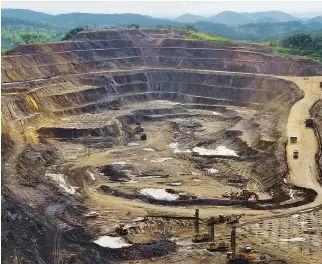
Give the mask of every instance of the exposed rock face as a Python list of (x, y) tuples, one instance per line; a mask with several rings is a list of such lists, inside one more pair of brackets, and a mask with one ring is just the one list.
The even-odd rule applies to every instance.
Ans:
[(284, 75), (316, 75), (322, 73), (322, 67), (312, 62), (286, 59), (246, 50), (241, 47), (230, 47), (220, 48), (199, 42), (179, 39), (185, 33), (181, 32), (174, 33), (169, 38), (169, 32), (165, 32), (157, 37), (149, 31), (144, 32), (132, 30), (128, 31), (116, 31), (106, 30), (102, 31), (86, 32), (77, 34), (73, 40), (57, 43), (19, 46), (12, 51), (8, 52), (8, 56), (4, 56), (2, 60), (2, 82), (21, 81), (56, 77), (61, 75), (87, 73), (93, 71), (102, 71), (140, 67), (175, 67), (179, 66), (185, 68), (261, 73)]
[[(315, 117), (315, 123), (317, 127), (320, 134), (320, 138), (322, 135), (322, 100), (319, 100), (314, 104), (310, 110), (311, 115), (314, 119)], [(320, 179), (322, 179), (322, 156), (321, 154), (322, 150), (322, 146), (321, 145), (319, 149), (320, 153), (317, 153), (317, 161), (319, 162), (320, 174)]]
[[(76, 143), (81, 141), (82, 147), (98, 142), (105, 148), (122, 145), (135, 137), (127, 126), (143, 121), (151, 123), (176, 118), (196, 118), (185, 127), (179, 122), (175, 123), (179, 134), (189, 131), (185, 143), (195, 140), (200, 145), (223, 141), (238, 149), (244, 158), (239, 161), (250, 168), (240, 173), (250, 174), (260, 181), (265, 191), (274, 190), (282, 201), (284, 192), (283, 179), (287, 172), (283, 134), (290, 107), (304, 95), (294, 83), (268, 75), (322, 75), (322, 66), (309, 61), (273, 57), (255, 45), (232, 45), (220, 47), (196, 41), (184, 40), (184, 31), (170, 31), (104, 30), (78, 33), (71, 41), (43, 44), (35, 44), (19, 46), (2, 57), (2, 151), (2, 161), (6, 162), (3, 171), (5, 182), (3, 205), (6, 211), (3, 215), (2, 240), (7, 250), (2, 261), (9, 263), (16, 259), (30, 263), (53, 263), (55, 256), (52, 251), (57, 249), (55, 238), (60, 231), (63, 240), (61, 246), (66, 254), (59, 256), (68, 263), (113, 263), (120, 260), (147, 258), (164, 255), (177, 249), (173, 242), (161, 241), (116, 250), (104, 249), (92, 243), (92, 236), (80, 226), (82, 222), (77, 218), (83, 211), (83, 198), (62, 194), (58, 187), (46, 181), (45, 173), (50, 165), (61, 166), (64, 161), (57, 153), (55, 142), (72, 142), (73, 148), (77, 149)], [(217, 132), (192, 134), (203, 126), (198, 115), (189, 113), (192, 109), (224, 112), (213, 119), (215, 112), (207, 116), (200, 115), (202, 119), (216, 123), (231, 122), (231, 131), (223, 129)], [(56, 172), (70, 174), (72, 182), (80, 188), (86, 183), (83, 169), (72, 163)], [(104, 173), (111, 174), (117, 180), (129, 177), (129, 170), (143, 174), (144, 170), (133, 165), (127, 167), (127, 173), (117, 171), (109, 166), (101, 166)], [(142, 108), (132, 109), (131, 104), (143, 105), (156, 100), (175, 102), (179, 106), (147, 109)], [(248, 117), (228, 107), (253, 111), (255, 115)], [(225, 160), (222, 166), (228, 165), (237, 172), (239, 167)], [(318, 103), (313, 110), (318, 120), (321, 107)], [(227, 200), (224, 204), (245, 204)], [(159, 169), (158, 173), (163, 176), (168, 170)], [(138, 197), (120, 192), (119, 196)], [(222, 204), (219, 198), (215, 203), (211, 200), (209, 204)], [(206, 168), (207, 160), (199, 163)], [(67, 228), (57, 228), (58, 224)], [(242, 140), (243, 133), (248, 136)], [(198, 201), (193, 204), (203, 204)], [(69, 170), (73, 165), (77, 167)]]

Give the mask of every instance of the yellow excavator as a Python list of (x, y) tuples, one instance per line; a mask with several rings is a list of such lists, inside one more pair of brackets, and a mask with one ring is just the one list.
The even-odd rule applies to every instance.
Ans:
[(225, 241), (215, 242), (215, 233), (215, 219), (216, 218), (212, 217), (208, 220), (209, 231), (209, 235), (210, 239), (208, 244), (207, 245), (207, 250), (210, 251), (228, 251), (231, 245), (230, 244), (230, 243)]
[(209, 234), (207, 233), (200, 233), (199, 226), (199, 219), (200, 221), (199, 214), (199, 209), (196, 209), (194, 217), (194, 232), (195, 232), (193, 236), (192, 237), (192, 242), (197, 243), (203, 242), (207, 242), (209, 239)]
[(242, 190), (242, 192), (240, 193), (236, 192), (238, 193), (231, 193), (230, 200), (248, 200), (252, 197), (256, 200), (260, 199), (259, 198), (259, 196), (254, 192), (252, 192), (248, 190)]
[(233, 251), (227, 252), (227, 263), (232, 264), (248, 264), (253, 262), (256, 258), (256, 256), (255, 255), (251, 253), (251, 249), (248, 246), (246, 251), (245, 249), (243, 253), (236, 253), (236, 225), (234, 225), (232, 226), (231, 237), (231, 250)]

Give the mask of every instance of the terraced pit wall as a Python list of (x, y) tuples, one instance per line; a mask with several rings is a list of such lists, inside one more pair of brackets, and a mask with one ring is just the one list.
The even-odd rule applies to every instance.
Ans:
[(149, 31), (128, 30), (118, 31), (107, 30), (103, 31), (83, 32), (79, 33), (70, 41), (45, 44), (34, 44), (19, 46), (2, 57), (2, 82), (16, 82), (54, 77), (63, 75), (89, 73), (87, 72), (144, 67), (178, 67), (198, 69), (217, 70), (239, 72), (262, 73), (280, 75), (322, 75), (322, 67), (313, 61), (287, 59), (247, 50), (247, 48), (234, 46), (219, 48), (197, 41), (190, 41), (181, 39), (185, 32), (170, 33), (165, 31), (156, 38), (154, 34)]
[[(44, 44), (35, 44), (19, 46), (2, 58), (2, 113), (3, 127), (14, 127), (20, 131), (30, 124), (45, 136), (75, 138), (88, 135), (97, 136), (116, 136), (122, 133), (122, 125), (115, 123), (115, 117), (122, 121), (122, 116), (113, 110), (130, 103), (153, 100), (168, 100), (188, 104), (236, 106), (247, 107), (258, 111), (258, 120), (254, 119), (248, 128), (252, 131), (252, 148), (267, 152), (267, 158), (254, 166), (254, 173), (258, 175), (268, 190), (282, 185), (282, 178), (287, 172), (284, 156), (283, 137), (286, 119), (291, 106), (304, 95), (293, 83), (272, 77), (250, 74), (246, 75), (241, 72), (288, 75), (303, 74), (312, 75), (321, 73), (321, 67), (309, 61), (301, 61), (276, 57), (253, 51), (253, 47), (244, 47), (237, 45), (218, 47), (201, 42), (181, 39), (185, 32), (163, 31), (161, 35), (153, 31), (143, 31), (131, 30), (117, 31), (109, 31), (81, 32), (72, 41)], [(103, 125), (94, 122), (88, 127), (80, 127), (70, 124), (62, 124), (58, 117), (91, 113), (99, 113), (110, 110), (112, 123)], [(269, 124), (260, 124), (261, 115), (265, 115)], [(236, 73), (219, 73), (211, 70), (231, 71)], [(261, 135), (266, 135), (274, 141), (267, 140)]]

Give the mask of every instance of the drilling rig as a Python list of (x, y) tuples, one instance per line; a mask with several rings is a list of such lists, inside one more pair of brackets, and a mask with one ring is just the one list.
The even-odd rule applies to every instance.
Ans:
[(212, 217), (208, 219), (209, 233), (209, 238), (210, 236), (209, 242), (207, 245), (207, 250), (212, 251), (228, 251), (230, 247), (230, 243), (229, 242), (221, 241), (217, 243), (216, 241), (215, 243), (215, 219), (216, 218)]
[(248, 251), (249, 252), (240, 253), (236, 253), (236, 225), (234, 225), (232, 226), (231, 237), (231, 252), (227, 252), (227, 257), (228, 263), (235, 264), (248, 264), (255, 260), (256, 258), (256, 256), (255, 256)]
[(201, 242), (207, 242), (209, 239), (209, 235), (208, 233), (204, 233), (200, 234), (199, 225), (200, 218), (199, 217), (199, 209), (196, 209), (194, 217), (194, 234), (192, 238), (192, 242), (198, 243)]

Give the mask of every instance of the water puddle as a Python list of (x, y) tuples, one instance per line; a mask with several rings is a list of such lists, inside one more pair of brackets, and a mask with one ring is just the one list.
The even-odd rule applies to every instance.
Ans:
[(87, 172), (93, 181), (95, 181), (95, 177), (93, 173), (91, 171), (87, 170)]
[(152, 148), (143, 148), (143, 150), (153, 152), (157, 151), (156, 150)]
[(140, 146), (140, 143), (135, 142), (131, 142), (126, 145), (128, 146)]
[(193, 181), (197, 182), (201, 182), (202, 180), (197, 178), (193, 178)]
[(305, 238), (301, 237), (293, 237), (295, 238), (281, 239), (279, 240), (282, 242), (300, 242), (305, 241)]
[(159, 189), (149, 188), (145, 188), (141, 190), (138, 192), (144, 195), (149, 196), (156, 199), (161, 200), (169, 200), (167, 201), (175, 200), (180, 196), (177, 194), (168, 193), (165, 189)]
[(167, 185), (176, 186), (180, 186), (184, 184), (181, 182), (171, 182), (166, 184), (169, 184)]
[(46, 177), (49, 177), (58, 183), (59, 187), (61, 187), (65, 191), (71, 194), (75, 194), (78, 187), (72, 186), (66, 181), (65, 176), (64, 174), (45, 174)]
[(172, 151), (175, 153), (190, 153), (193, 151), (189, 150), (180, 150), (179, 147), (180, 144), (177, 142), (173, 142), (169, 144), (169, 147), (174, 150)]
[(208, 168), (206, 172), (209, 174), (214, 174), (220, 172), (216, 169), (212, 168), (209, 169)]
[(102, 236), (93, 242), (103, 247), (114, 248), (119, 248), (131, 246), (132, 245), (128, 243), (121, 237), (103, 236)]
[(237, 153), (233, 150), (226, 148), (228, 147), (223, 146), (219, 146), (215, 149), (208, 149), (201, 147), (195, 147), (191, 150), (196, 153), (197, 153), (201, 156), (231, 156), (238, 157)]
[(120, 162), (114, 162), (110, 164), (112, 165), (125, 165), (130, 163), (123, 161), (118, 161)]
[(151, 162), (155, 163), (159, 163), (164, 162), (168, 160), (171, 160), (173, 158), (159, 158), (157, 159), (151, 160)]

